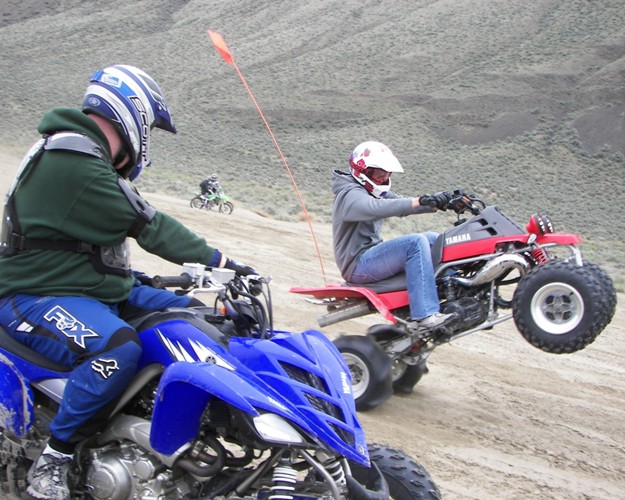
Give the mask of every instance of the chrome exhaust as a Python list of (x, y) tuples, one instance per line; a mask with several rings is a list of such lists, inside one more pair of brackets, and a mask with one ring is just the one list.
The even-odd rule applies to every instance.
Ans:
[(478, 271), (475, 276), (469, 278), (453, 277), (452, 280), (466, 287), (471, 287), (485, 284), (494, 280), (510, 270), (517, 270), (523, 276), (529, 269), (529, 265), (525, 258), (517, 254), (504, 254), (496, 257), (485, 264), (483, 268)]
[(323, 315), (318, 318), (318, 323), (320, 327), (324, 327), (343, 321), (363, 316), (370, 314), (373, 310), (369, 305), (368, 301), (364, 300), (358, 300), (354, 301), (350, 301)]

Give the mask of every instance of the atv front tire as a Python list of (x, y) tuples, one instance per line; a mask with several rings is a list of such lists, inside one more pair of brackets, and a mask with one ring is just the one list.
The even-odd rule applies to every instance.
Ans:
[(616, 310), (617, 300), (617, 293), (610, 276), (598, 265), (590, 262), (585, 261), (583, 266), (593, 272), (599, 281), (599, 285), (604, 292), (605, 296), (607, 311), (606, 309), (605, 319), (609, 322), (601, 326), (602, 330), (611, 320)]
[[(389, 488), (390, 497), (395, 500), (415, 500), (419, 499), (438, 500), (442, 498), (440, 491), (427, 471), (424, 467), (404, 452), (384, 445), (374, 444), (369, 444), (369, 453), (371, 462), (375, 463), (386, 480)], [(362, 484), (366, 485), (369, 474), (369, 469), (359, 464), (349, 461), (353, 477)]]
[(577, 266), (574, 262), (562, 261), (555, 261), (533, 268), (520, 280), (515, 291), (512, 302), (513, 315), (516, 326), (527, 341), (536, 347), (550, 353), (570, 353), (578, 351), (592, 343), (610, 321), (615, 309), (615, 292), (610, 281), (597, 270), (597, 266)]

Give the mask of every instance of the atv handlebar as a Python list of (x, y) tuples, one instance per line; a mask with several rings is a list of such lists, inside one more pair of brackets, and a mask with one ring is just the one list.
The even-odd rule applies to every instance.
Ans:
[(456, 214), (460, 215), (468, 211), (469, 212), (474, 215), (478, 215), (486, 206), (483, 200), (479, 199), (474, 195), (467, 194), (465, 190), (454, 190), (451, 200), (447, 203), (446, 209), (453, 210)]
[(164, 276), (156, 275), (152, 277), (152, 286), (159, 289), (168, 288), (180, 288), (185, 290), (189, 288), (193, 285), (194, 281), (192, 277), (187, 273), (183, 273), (177, 276)]
[(265, 338), (273, 332), (273, 324), (271, 295), (269, 289), (269, 283), (271, 279), (253, 275), (247, 276), (238, 276), (231, 270), (208, 268), (201, 264), (185, 263), (181, 274), (177, 276), (153, 276), (149, 284), (156, 288), (177, 288), (185, 290), (177, 293), (183, 293), (191, 297), (201, 294), (214, 294), (216, 302), (223, 304), (226, 317), (232, 319), (240, 336), (256, 337)]

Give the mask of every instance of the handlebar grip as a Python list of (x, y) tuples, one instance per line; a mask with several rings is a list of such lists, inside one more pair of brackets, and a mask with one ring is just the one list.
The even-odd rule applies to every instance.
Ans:
[(160, 289), (175, 287), (185, 289), (191, 287), (193, 283), (193, 278), (187, 273), (183, 273), (178, 276), (161, 276), (157, 275), (152, 278), (152, 287)]

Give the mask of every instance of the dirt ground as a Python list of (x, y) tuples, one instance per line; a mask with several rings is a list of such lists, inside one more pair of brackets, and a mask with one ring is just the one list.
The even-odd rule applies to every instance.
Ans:
[[(524, 341), (512, 322), (501, 324), (489, 332), (473, 334), (440, 348), (428, 360), (430, 371), (409, 396), (394, 396), (378, 408), (359, 415), (370, 441), (400, 447), (426, 466), (446, 499), (606, 499), (625, 498), (625, 451), (623, 423), (625, 419), (625, 324), (624, 297), (620, 295), (616, 316), (596, 341), (583, 351), (569, 355), (551, 355), (538, 350)], [(316, 319), (321, 309), (288, 292), (291, 286), (318, 285), (339, 279), (331, 254), (331, 235), (329, 225), (312, 223), (325, 274), (308, 224), (280, 222), (263, 217), (236, 205), (232, 216), (191, 209), (187, 200), (142, 193), (156, 208), (169, 213), (203, 236), (227, 255), (252, 265), (264, 274), (272, 276), (275, 325), (279, 329), (300, 330), (317, 327)], [(135, 246), (133, 250), (133, 267), (153, 274), (179, 274), (179, 268), (147, 254)], [(329, 336), (360, 333), (376, 319), (368, 316), (324, 329)], [(6, 190), (14, 171), (15, 155), (0, 152), (2, 190)]]

